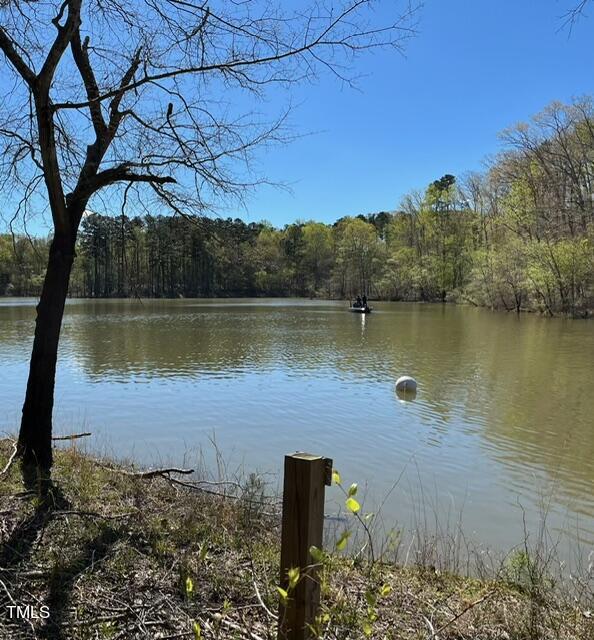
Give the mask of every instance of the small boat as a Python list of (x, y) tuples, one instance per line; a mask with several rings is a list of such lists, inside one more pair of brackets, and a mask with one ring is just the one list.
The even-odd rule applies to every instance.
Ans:
[(356, 313), (371, 313), (372, 309), (372, 307), (367, 306), (363, 307), (359, 307), (349, 306), (349, 311)]

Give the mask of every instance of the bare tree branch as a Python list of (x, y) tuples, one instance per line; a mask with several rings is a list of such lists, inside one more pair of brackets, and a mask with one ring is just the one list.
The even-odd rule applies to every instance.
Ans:
[(36, 81), (36, 76), (32, 69), (29, 67), (17, 51), (12, 40), (5, 31), (3, 27), (0, 26), (0, 48), (6, 57), (24, 80), (32, 89)]
[(107, 126), (103, 117), (100, 104), (96, 101), (99, 95), (99, 90), (93, 69), (89, 60), (88, 51), (89, 38), (87, 37), (84, 44), (81, 44), (80, 29), (76, 28), (70, 43), (74, 60), (79, 71), (84, 84), (89, 103), (89, 109), (96, 136), (97, 141), (103, 140), (107, 134)]
[(563, 22), (561, 28), (562, 29), (568, 28), (570, 35), (575, 25), (581, 18), (585, 17), (585, 11), (591, 0), (580, 0), (576, 5), (565, 13), (562, 17)]

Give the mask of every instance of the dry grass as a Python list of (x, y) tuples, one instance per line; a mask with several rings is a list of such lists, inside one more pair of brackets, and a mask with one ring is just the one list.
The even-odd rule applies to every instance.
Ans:
[[(25, 485), (16, 462), (0, 480), (0, 639), (195, 638), (194, 622), (199, 623), (203, 639), (275, 639), (276, 626), (279, 519), (274, 504), (263, 499), (261, 485), (252, 477), (245, 483), (224, 485), (227, 498), (200, 490), (213, 488), (194, 479), (185, 487), (164, 476), (138, 478), (106, 467), (73, 448), (57, 451), (52, 483)], [(331, 555), (322, 573), (323, 608), (318, 630), (323, 638), (431, 639), (590, 640), (594, 637), (594, 615), (589, 613), (587, 603), (575, 601), (551, 584), (528, 563), (513, 568), (526, 582), (509, 578), (488, 581), (459, 577), (431, 568), (398, 566), (377, 562), (372, 566), (353, 558)], [(25, 621), (9, 620), (7, 606), (12, 603), (49, 606), (50, 618)], [(0, 441), (0, 472), (12, 452), (10, 441)]]

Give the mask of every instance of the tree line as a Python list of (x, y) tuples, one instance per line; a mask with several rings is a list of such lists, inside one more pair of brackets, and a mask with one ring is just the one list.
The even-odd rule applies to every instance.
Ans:
[[(236, 219), (153, 215), (112, 217), (87, 212), (82, 219), (69, 295), (83, 297), (131, 297), (299, 296), (345, 298), (358, 293), (389, 300), (458, 301), (515, 311), (534, 310), (550, 314), (587, 315), (594, 307), (594, 115), (591, 99), (581, 99), (567, 105), (554, 103), (526, 124), (520, 124), (502, 133), (506, 149), (491, 161), (485, 172), (468, 174), (458, 179), (449, 173), (429, 184), (425, 190), (408, 194), (396, 211), (342, 218), (330, 225), (310, 220), (276, 228), (267, 222), (249, 223)], [(0, 294), (39, 295), (50, 241), (5, 235), (0, 236)]]

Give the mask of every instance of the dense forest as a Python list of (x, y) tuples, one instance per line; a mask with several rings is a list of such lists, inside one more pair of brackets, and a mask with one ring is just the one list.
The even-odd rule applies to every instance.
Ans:
[[(502, 132), (505, 148), (483, 171), (458, 178), (447, 174), (431, 183), (424, 191), (407, 194), (397, 211), (340, 218), (332, 226), (312, 221), (292, 223), (279, 230), (266, 222), (248, 224), (239, 219), (169, 217), (160, 215), (110, 217), (88, 212), (83, 218), (70, 290), (72, 297), (126, 297), (305, 296), (345, 298), (364, 291), (371, 297), (395, 300), (457, 301), (509, 310), (534, 310), (552, 314), (588, 315), (594, 307), (594, 109), (589, 98), (568, 105), (553, 103), (529, 122)], [(0, 295), (38, 295), (50, 241), (6, 234), (0, 236)]]

